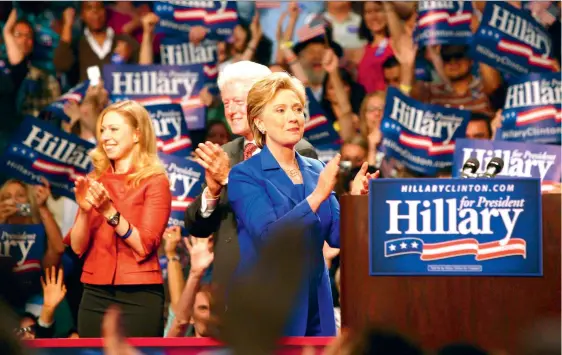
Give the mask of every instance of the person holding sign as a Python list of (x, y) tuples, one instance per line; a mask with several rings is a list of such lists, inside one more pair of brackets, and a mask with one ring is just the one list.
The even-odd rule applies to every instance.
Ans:
[[(228, 199), (236, 217), (241, 255), (238, 272), (245, 271), (254, 264), (262, 247), (278, 229), (288, 225), (304, 227), (304, 236), (311, 251), (305, 280), (291, 318), (285, 329), (285, 336), (332, 336), (336, 334), (336, 329), (330, 283), (322, 253), (322, 248), (325, 240), (331, 247), (339, 248), (339, 205), (333, 190), (337, 180), (340, 160), (339, 154), (326, 165), (316, 160), (304, 157), (296, 152), (295, 146), (302, 139), (304, 131), (304, 109), (306, 101), (306, 92), (301, 82), (285, 73), (273, 73), (255, 84), (249, 92), (247, 108), (249, 125), (254, 135), (256, 143), (262, 150), (259, 154), (233, 167), (229, 175)], [(378, 174), (366, 174), (368, 163), (364, 163), (352, 185), (351, 193), (356, 195), (368, 193), (368, 180)]]
[(75, 195), (79, 208), (75, 222), (65, 240), (77, 255), (85, 259), (81, 280), (84, 284), (84, 291), (78, 314), (78, 332), (80, 337), (99, 337), (103, 314), (111, 304), (117, 304), (122, 310), (128, 335), (135, 337), (157, 337), (162, 335), (164, 325), (163, 320), (164, 297), (163, 280), (157, 253), (171, 210), (171, 195), (169, 182), (163, 165), (157, 155), (156, 138), (148, 112), (137, 102), (127, 100), (109, 106), (101, 114), (97, 123), (96, 132), (98, 145), (91, 153), (94, 171), (86, 178), (78, 177), (75, 183)]

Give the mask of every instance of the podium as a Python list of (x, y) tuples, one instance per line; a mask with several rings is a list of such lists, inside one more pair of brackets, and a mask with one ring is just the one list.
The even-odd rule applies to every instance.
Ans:
[(543, 277), (438, 276), (369, 276), (369, 209), (368, 196), (344, 196), (341, 200), (341, 291), (342, 327), (355, 330), (369, 324), (397, 331), (409, 337), (425, 348), (435, 350), (444, 345), (456, 342), (468, 342), (479, 345), (489, 350), (503, 350), (515, 355), (519, 347), (520, 334), (528, 327), (545, 318), (560, 319), (561, 311), (561, 194), (543, 194), (542, 198), (543, 258)]

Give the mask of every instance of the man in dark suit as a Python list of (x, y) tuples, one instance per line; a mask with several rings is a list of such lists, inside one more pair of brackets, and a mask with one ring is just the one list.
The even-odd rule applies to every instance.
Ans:
[[(213, 282), (218, 288), (217, 296), (221, 297), (239, 262), (239, 249), (236, 220), (227, 198), (228, 177), (231, 167), (260, 152), (255, 143), (253, 135), (248, 123), (246, 109), (247, 94), (254, 83), (272, 73), (266, 66), (247, 61), (241, 61), (227, 66), (219, 75), (218, 84), (225, 110), (225, 115), (233, 134), (241, 136), (221, 147), (210, 142), (199, 145), (195, 152), (197, 156), (196, 160), (206, 169), (206, 186), (204, 190), (187, 209), (185, 215), (185, 225), (191, 235), (202, 238), (206, 238), (213, 234), (215, 241), (215, 260), (213, 266)], [(296, 149), (301, 155), (317, 159), (317, 153), (311, 144), (303, 140), (297, 144)], [(217, 305), (214, 310), (224, 309), (220, 299), (216, 299)]]

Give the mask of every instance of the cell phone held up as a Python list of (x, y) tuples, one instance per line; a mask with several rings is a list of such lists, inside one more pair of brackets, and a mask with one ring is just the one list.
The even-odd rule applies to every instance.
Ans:
[(92, 66), (87, 68), (87, 73), (90, 84), (90, 86), (94, 87), (98, 85), (100, 82), (101, 74), (100, 70), (98, 66)]

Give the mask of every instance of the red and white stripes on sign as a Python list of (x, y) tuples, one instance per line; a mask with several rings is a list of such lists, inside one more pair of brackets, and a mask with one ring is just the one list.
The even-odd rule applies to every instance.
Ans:
[(509, 40), (503, 39), (498, 42), (498, 48), (500, 51), (517, 55), (526, 57), (529, 63), (538, 66), (553, 70), (555, 70), (554, 64), (552, 58), (543, 56), (538, 54), (535, 54), (533, 50), (529, 45)]
[(533, 109), (518, 113), (516, 121), (516, 126), (522, 126), (531, 124), (545, 120), (553, 119), (559, 124), (562, 120), (562, 113), (561, 109), (551, 105)]
[(452, 141), (446, 144), (442, 143), (435, 143), (428, 137), (423, 137), (412, 135), (401, 131), (399, 138), (399, 142), (404, 145), (410, 147), (418, 149), (422, 149), (427, 150), (429, 155), (451, 154), (454, 153), (455, 147), (455, 143), (456, 142)]
[(305, 121), (304, 130), (308, 131), (318, 127), (324, 124), (328, 123), (328, 122), (327, 118), (323, 115), (315, 115), (310, 118), (306, 123)]
[(518, 255), (526, 257), (526, 244), (525, 240), (518, 238), (512, 238), (504, 244), (502, 241), (496, 241), (484, 243), (479, 243), (476, 239), (470, 238), (456, 240), (436, 243), (424, 243), (421, 259), (425, 261), (443, 259), (460, 256), (469, 255), (475, 255), (477, 260), (487, 260), (504, 257)]
[(78, 102), (82, 100), (82, 95), (81, 95), (77, 93), (67, 93), (63, 95), (62, 94), (61, 99), (63, 99), (76, 101)]
[(167, 153), (172, 153), (184, 149), (191, 147), (192, 143), (189, 137), (185, 136), (181, 136), (180, 138), (176, 139), (170, 139), (165, 141), (158, 139), (157, 142), (157, 146), (162, 152)]
[(237, 20), (238, 18), (236, 11), (230, 9), (219, 12), (209, 13), (205, 10), (199, 9), (186, 9), (184, 10), (176, 10), (174, 13), (174, 19), (185, 22), (190, 21), (202, 21), (207, 24), (211, 24), (224, 22), (233, 21)]
[(325, 35), (325, 28), (323, 24), (318, 24), (311, 27), (308, 24), (303, 26), (297, 30), (297, 37), (299, 41), (299, 42), (303, 42), (319, 36)]
[(197, 108), (204, 107), (204, 105), (201, 101), (199, 97), (193, 97), (189, 99), (179, 98), (171, 98), (168, 96), (154, 96), (156, 97), (142, 98), (135, 98), (135, 102), (136, 101), (145, 105), (171, 104), (172, 103), (180, 104), (183, 109), (192, 109)]
[(471, 23), (472, 19), (472, 13), (467, 11), (459, 13), (451, 14), (446, 11), (432, 11), (425, 14), (420, 18), (418, 20), (417, 24), (420, 28), (436, 24), (442, 22), (447, 22), (451, 25), (457, 25)]
[(38, 261), (34, 260), (27, 260), (13, 268), (13, 271), (18, 273), (20, 272), (41, 271), (42, 271), (42, 269), (41, 265)]
[(171, 204), (172, 210), (179, 211), (185, 211), (186, 208), (192, 203), (194, 199), (189, 197), (183, 200), (181, 200), (177, 198), (174, 197), (172, 200)]
[(83, 177), (84, 174), (76, 172), (76, 170), (72, 167), (60, 164), (48, 162), (40, 159), (33, 162), (32, 167), (37, 170), (49, 174), (67, 175), (71, 181), (75, 181), (79, 177)]

